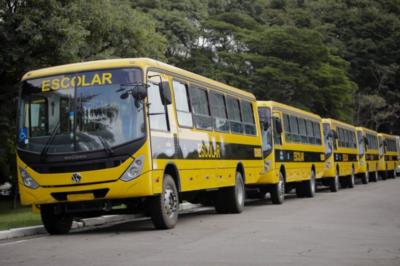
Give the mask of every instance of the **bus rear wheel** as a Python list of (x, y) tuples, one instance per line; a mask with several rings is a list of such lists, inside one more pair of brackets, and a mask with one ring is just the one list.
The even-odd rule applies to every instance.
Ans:
[(371, 176), (371, 173), (369, 176), (369, 180), (372, 182), (377, 182), (378, 180), (378, 175), (379, 177), (378, 171), (374, 171)]
[(151, 199), (151, 218), (154, 225), (157, 229), (169, 229), (174, 228), (176, 224), (178, 219), (179, 203), (179, 196), (177, 188), (174, 180), (171, 175), (165, 173), (163, 180), (163, 187), (161, 195), (156, 196)]
[(245, 187), (242, 175), (239, 171), (236, 174), (235, 186), (231, 187), (222, 188), (218, 191), (215, 204), (215, 208), (218, 213), (240, 213), (244, 210), (245, 194)]
[(369, 182), (369, 173), (367, 170), (365, 173), (361, 173), (361, 180), (362, 184), (368, 184)]
[(284, 177), (282, 172), (280, 172), (279, 177), (279, 181), (278, 183), (273, 185), (270, 192), (271, 196), (271, 200), (273, 204), (282, 204), (284, 200), (285, 196), (285, 182)]
[(54, 235), (67, 234), (70, 230), (72, 225), (73, 217), (67, 214), (66, 214), (55, 205), (53, 204), (46, 204), (40, 206), (40, 211), (43, 224), (46, 230), (49, 234)]

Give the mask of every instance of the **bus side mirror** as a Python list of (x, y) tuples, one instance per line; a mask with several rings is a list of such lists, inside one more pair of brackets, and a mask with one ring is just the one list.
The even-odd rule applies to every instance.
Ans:
[(134, 92), (134, 97), (137, 99), (142, 100), (146, 98), (148, 93), (147, 88), (147, 86), (143, 85), (139, 85), (141, 86), (137, 86)]
[(278, 118), (274, 118), (275, 122), (275, 125), (276, 131), (279, 135), (280, 134), (283, 132), (281, 120)]
[(160, 91), (161, 99), (163, 105), (170, 105), (172, 102), (171, 94), (169, 86), (169, 82), (167, 81), (163, 81), (159, 83), (159, 87)]
[(367, 145), (369, 145), (369, 141), (367, 137), (364, 136), (363, 139), (364, 139), (364, 143)]

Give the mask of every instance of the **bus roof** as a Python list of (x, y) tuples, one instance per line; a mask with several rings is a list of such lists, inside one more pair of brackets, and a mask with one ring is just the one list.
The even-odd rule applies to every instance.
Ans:
[(356, 130), (361, 130), (367, 132), (371, 134), (376, 135), (379, 133), (371, 129), (363, 127), (356, 127)]
[(329, 123), (333, 123), (341, 126), (344, 127), (350, 128), (354, 130), (355, 128), (355, 126), (338, 120), (330, 118), (323, 118), (322, 120)]
[(320, 120), (321, 118), (320, 116), (314, 113), (310, 112), (291, 106), (281, 103), (273, 101), (257, 101), (257, 106), (261, 107), (263, 106), (267, 107), (271, 107), (272, 109), (283, 110), (294, 113), (298, 113), (305, 116), (316, 119)]
[(30, 71), (23, 76), (22, 81), (29, 79), (37, 78), (67, 73), (72, 73), (76, 72), (111, 68), (134, 67), (140, 67), (146, 70), (149, 68), (157, 69), (176, 74), (199, 82), (204, 83), (210, 86), (217, 87), (232, 93), (255, 100), (255, 96), (253, 94), (205, 77), (156, 60), (148, 58), (127, 58), (123, 59), (112, 59), (91, 61), (57, 66)]
[(392, 139), (396, 139), (396, 136), (394, 135), (389, 134), (385, 133), (378, 133), (378, 136), (384, 137), (386, 139), (387, 138)]

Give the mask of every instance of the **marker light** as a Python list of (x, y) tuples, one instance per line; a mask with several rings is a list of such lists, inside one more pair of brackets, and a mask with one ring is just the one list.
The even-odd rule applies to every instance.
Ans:
[(29, 175), (25, 169), (21, 168), (20, 167), (20, 172), (22, 179), (23, 182), (26, 187), (33, 189), (35, 189), (39, 187), (39, 184)]
[(138, 177), (141, 173), (143, 168), (144, 162), (144, 155), (140, 155), (142, 156), (137, 157), (124, 173), (121, 177), (120, 179), (126, 182)]

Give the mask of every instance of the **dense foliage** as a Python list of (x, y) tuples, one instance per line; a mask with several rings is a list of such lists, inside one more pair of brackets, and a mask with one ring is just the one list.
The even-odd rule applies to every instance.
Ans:
[(387, 132), (400, 134), (399, 116), (400, 112), (400, 0), (193, 0), (86, 0), (0, 0), (0, 139), (0, 176), (7, 175), (14, 164), (13, 148), (14, 144), (16, 99), (19, 80), (25, 71), (48, 66), (103, 58), (124, 57), (149, 57), (161, 60), (209, 77), (254, 92), (259, 99), (273, 99), (316, 112), (323, 116), (328, 116)]

